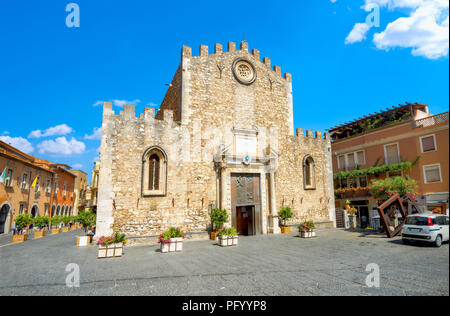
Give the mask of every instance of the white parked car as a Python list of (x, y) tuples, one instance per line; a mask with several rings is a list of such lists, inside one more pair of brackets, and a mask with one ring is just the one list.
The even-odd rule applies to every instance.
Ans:
[(402, 239), (405, 244), (407, 244), (411, 241), (422, 241), (434, 243), (436, 247), (440, 247), (444, 241), (449, 241), (449, 216), (440, 214), (422, 213), (418, 214), (408, 215), (405, 223), (402, 229)]

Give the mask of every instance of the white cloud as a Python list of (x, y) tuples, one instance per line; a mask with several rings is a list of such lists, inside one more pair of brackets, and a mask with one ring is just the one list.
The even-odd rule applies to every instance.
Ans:
[(18, 149), (23, 152), (28, 154), (34, 151), (34, 149), (32, 145), (27, 139), (20, 137), (0, 136), (0, 140)]
[(333, 3), (336, 3), (338, 1), (336, 0), (329, 0)]
[(412, 55), (417, 56), (421, 56), (431, 59), (436, 59), (442, 57), (447, 56), (449, 51), (449, 0), (365, 0), (365, 4), (361, 7), (366, 11), (370, 11), (376, 4), (380, 7), (387, 7), (389, 10), (402, 9), (402, 12), (407, 12), (407, 16), (398, 18), (394, 21), (389, 23), (383, 31), (374, 34), (373, 41), (377, 49), (387, 50), (394, 48), (411, 48)]
[[(114, 106), (120, 107), (124, 107), (124, 105), (136, 105), (142, 101), (138, 99), (130, 101), (128, 100), (123, 100), (115, 99), (108, 102), (112, 102)], [(102, 105), (106, 101), (98, 101), (92, 105), (94, 106), (95, 107)]]
[(74, 169), (82, 169), (83, 167), (83, 165), (81, 164), (75, 164), (71, 167)]
[(366, 39), (366, 35), (368, 31), (370, 28), (368, 24), (364, 23), (358, 23), (356, 24), (355, 24), (352, 30), (349, 34), (345, 40), (346, 45), (347, 44), (351, 44), (357, 42), (359, 42)]
[(40, 154), (47, 154), (45, 153), (56, 155), (69, 156), (77, 154), (81, 154), (85, 152), (86, 147), (84, 143), (76, 140), (77, 139), (73, 138), (69, 141), (64, 137), (60, 137), (55, 140), (47, 140), (37, 145)]
[(29, 134), (28, 138), (37, 138), (53, 136), (62, 135), (66, 135), (73, 132), (72, 128), (65, 124), (61, 124), (47, 129), (43, 132), (41, 130), (37, 130), (33, 131)]
[(94, 128), (93, 133), (92, 135), (86, 135), (86, 133), (84, 137), (85, 139), (94, 140), (100, 140), (102, 135), (102, 128), (100, 127), (98, 128)]
[(155, 103), (151, 102), (147, 103), (147, 106), (154, 107), (158, 107), (159, 105)]
[(124, 105), (136, 105), (141, 102), (141, 101), (137, 99), (132, 101), (124, 100), (116, 100), (118, 99), (112, 101), (112, 103), (116, 106), (120, 107), (124, 107)]

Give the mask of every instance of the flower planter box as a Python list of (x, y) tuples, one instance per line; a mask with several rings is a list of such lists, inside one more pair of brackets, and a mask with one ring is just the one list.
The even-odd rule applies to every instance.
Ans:
[(316, 233), (313, 231), (300, 231), (300, 234), (301, 238), (311, 238), (316, 236)]
[(59, 228), (53, 228), (52, 230), (51, 228), (51, 233), (52, 235), (61, 233), (61, 229)]
[(15, 234), (17, 235), (13, 235), (12, 243), (21, 243), (27, 241), (28, 237), (28, 234), (23, 234), (19, 235)]
[(355, 191), (355, 192), (354, 196), (357, 197), (364, 197), (369, 196), (369, 190), (367, 189), (363, 189), (365, 190), (359, 190)]
[(280, 226), (282, 234), (290, 234), (291, 232), (291, 226)]
[(61, 230), (63, 231), (61, 232), (68, 232), (70, 229), (70, 227), (66, 226), (64, 228), (63, 226)]
[(354, 192), (352, 191), (346, 191), (348, 192), (343, 192), (342, 195), (344, 198), (350, 198), (354, 196)]
[(227, 247), (228, 245), (228, 236), (219, 236), (219, 245), (222, 247)]
[(99, 245), (98, 252), (98, 258), (104, 258), (121, 257), (123, 254), (123, 243), (116, 243), (118, 244), (113, 244), (105, 246), (101, 245)]
[(74, 225), (73, 224), (70, 228), (71, 231), (75, 230), (78, 228)]
[(45, 229), (44, 229), (40, 231), (36, 231), (34, 234), (34, 239), (39, 239), (45, 237), (46, 233)]
[(81, 247), (85, 247), (90, 245), (91, 240), (91, 236), (77, 236), (77, 244), (76, 242), (77, 248)]
[(183, 248), (183, 238), (181, 237), (177, 238), (171, 238), (170, 241), (165, 243), (161, 242), (160, 247), (160, 249), (162, 253), (175, 252), (181, 252)]
[(221, 247), (236, 246), (238, 245), (238, 236), (219, 236), (218, 241), (219, 239), (219, 244)]

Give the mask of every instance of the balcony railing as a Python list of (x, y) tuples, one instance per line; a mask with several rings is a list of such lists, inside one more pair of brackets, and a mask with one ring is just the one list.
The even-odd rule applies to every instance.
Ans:
[(414, 121), (413, 120), (413, 124), (414, 128), (429, 127), (435, 125), (441, 124), (449, 121), (449, 112), (444, 112), (446, 113), (443, 113), (428, 117)]

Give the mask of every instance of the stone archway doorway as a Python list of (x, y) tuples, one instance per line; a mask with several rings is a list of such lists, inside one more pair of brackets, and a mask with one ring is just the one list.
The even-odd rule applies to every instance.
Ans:
[(37, 216), (39, 216), (39, 210), (37, 205), (34, 205), (31, 210), (31, 214), (33, 218)]
[(0, 209), (0, 234), (2, 234), (9, 231), (9, 227), (7, 227), (8, 220), (10, 213), (10, 207), (8, 204), (4, 204)]
[(257, 235), (262, 233), (260, 187), (260, 174), (231, 173), (231, 193), (232, 215), (232, 226), (236, 228), (241, 235)]

